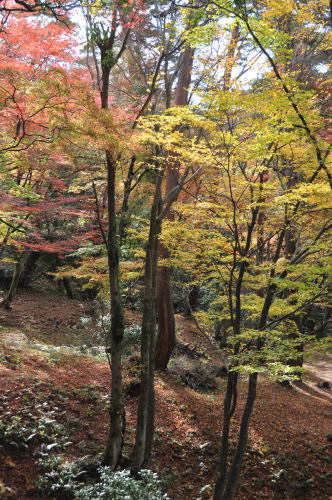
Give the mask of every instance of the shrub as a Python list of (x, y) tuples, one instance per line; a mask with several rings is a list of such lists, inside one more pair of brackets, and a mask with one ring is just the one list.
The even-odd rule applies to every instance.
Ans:
[(141, 333), (141, 328), (138, 324), (133, 324), (126, 328), (125, 327), (123, 342), (122, 346), (123, 350), (123, 354), (124, 356), (128, 356), (138, 349), (140, 345)]
[[(141, 327), (136, 324), (132, 324), (124, 329), (124, 335), (122, 343), (122, 351), (124, 357), (128, 357), (139, 348), (141, 335)], [(107, 333), (111, 327), (111, 316), (108, 312), (107, 314), (101, 314), (98, 319), (97, 324), (100, 330), (100, 334), (104, 337), (104, 344)]]
[[(13, 415), (9, 411), (0, 422), (0, 443), (4, 446), (10, 446), (18, 448), (28, 448), (30, 443), (38, 444), (42, 443), (46, 444), (49, 450), (55, 447), (62, 447), (65, 443), (66, 439), (63, 433), (63, 426), (55, 421), (51, 412), (45, 414), (38, 418), (31, 414), (25, 415), (22, 410), (21, 414)], [(29, 416), (31, 420), (28, 420)]]
[[(60, 457), (57, 462), (53, 462), (49, 469), (39, 481), (39, 489), (44, 492), (63, 498), (67, 497), (82, 500), (157, 500), (168, 499), (167, 495), (162, 493), (161, 488), (161, 483), (156, 473), (149, 470), (142, 470), (139, 474), (139, 478), (135, 479), (130, 476), (130, 472), (126, 470), (114, 472), (108, 467), (101, 467), (92, 471), (97, 473), (97, 480), (88, 484), (89, 479), (91, 482), (91, 463), (88, 462), (89, 457), (84, 457), (74, 462), (66, 462), (61, 464)], [(95, 479), (96, 474), (93, 474)]]
[(216, 373), (216, 367), (205, 362), (195, 359), (190, 359), (185, 356), (180, 356), (171, 360), (169, 367), (169, 371), (179, 377), (183, 383), (196, 390), (196, 391), (205, 392), (213, 391), (217, 388)]
[(55, 455), (39, 454), (40, 456), (38, 463), (45, 471), (43, 475), (38, 479), (37, 486), (38, 490), (44, 493), (49, 493), (58, 495), (64, 498), (68, 497), (73, 498), (75, 489), (85, 485), (81, 481), (82, 477), (85, 473), (84, 466), (86, 457), (83, 457), (75, 462), (63, 462), (64, 457), (60, 455)]
[(139, 475), (139, 480), (135, 480), (130, 476), (130, 472), (127, 470), (116, 472), (112, 472), (110, 468), (105, 467), (100, 469), (100, 481), (92, 485), (78, 489), (74, 494), (74, 498), (81, 500), (97, 500), (101, 499), (106, 500), (157, 500), (166, 499), (168, 495), (163, 495), (161, 491), (158, 475), (149, 470), (142, 470)]

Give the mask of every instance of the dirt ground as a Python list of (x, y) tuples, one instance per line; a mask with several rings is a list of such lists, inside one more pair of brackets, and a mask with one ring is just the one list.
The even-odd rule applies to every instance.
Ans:
[[(0, 411), (21, 410), (28, 406), (34, 408), (37, 402), (55, 408), (72, 444), (67, 449), (68, 458), (90, 454), (95, 455), (102, 452), (107, 434), (108, 416), (107, 404), (110, 384), (109, 368), (105, 359), (63, 350), (42, 351), (35, 343), (72, 346), (94, 342), (95, 326), (93, 320), (87, 324), (80, 318), (94, 315), (92, 304), (35, 292), (20, 294), (11, 312), (0, 311)], [(332, 431), (331, 390), (319, 389), (315, 384), (320, 380), (331, 380), (331, 356), (313, 358), (308, 365), (304, 381), (292, 389), (261, 379), (250, 432), (250, 443), (246, 454), (241, 482), (236, 498), (240, 500), (270, 499), (280, 500), (297, 499), (332, 500), (332, 442), (327, 438)], [(168, 372), (156, 376), (156, 440), (150, 467), (160, 473), (168, 486), (168, 492), (172, 500), (187, 500), (210, 499), (216, 475), (220, 448), (220, 436), (222, 421), (222, 404), (225, 381), (220, 379), (218, 388), (213, 392), (203, 395), (180, 383), (178, 379)], [(41, 472), (33, 455), (33, 449), (12, 450), (2, 446), (0, 450), (0, 482), (11, 490), (1, 494), (0, 498), (23, 500), (38, 498), (35, 489), (35, 479)], [(177, 317), (178, 335), (182, 342), (215, 356), (204, 338), (190, 321)], [(134, 439), (135, 417), (137, 397), (126, 396), (127, 426), (125, 452), (129, 454)], [(240, 383), (239, 406), (235, 418), (234, 439), (240, 413), (244, 406), (246, 380)], [(135, 313), (127, 314), (127, 321), (138, 322)], [(125, 385), (131, 380), (130, 373), (125, 372)], [(206, 486), (205, 493), (199, 491)]]

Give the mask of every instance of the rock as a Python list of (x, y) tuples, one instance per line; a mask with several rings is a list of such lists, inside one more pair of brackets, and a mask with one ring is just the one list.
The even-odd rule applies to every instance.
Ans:
[(100, 462), (97, 462), (90, 458), (90, 459), (83, 462), (83, 468), (89, 478), (98, 479), (100, 475), (99, 472), (100, 466), (101, 466)]
[(134, 380), (130, 382), (125, 386), (124, 391), (127, 396), (134, 397), (138, 397), (140, 392), (140, 381), (139, 381)]
[(331, 386), (329, 382), (327, 381), (321, 381), (317, 383), (316, 386), (323, 389), (331, 389)]
[(201, 450), (205, 450), (207, 448), (211, 446), (211, 442), (206, 442), (204, 443), (200, 445), (199, 444), (199, 449)]
[(220, 367), (216, 367), (216, 372), (215, 377), (224, 378), (228, 376), (228, 369), (226, 365)]
[(24, 346), (28, 344), (28, 338), (23, 332), (19, 331), (15, 331), (11, 331), (3, 332), (1, 336), (4, 344), (10, 346)]
[(87, 443), (83, 440), (78, 443), (77, 444), (77, 448), (81, 450), (87, 450), (88, 448)]
[(9, 498), (14, 498), (10, 496), (12, 495), (11, 494), (15, 492), (10, 488), (5, 485), (1, 480), (0, 482), (0, 498), (4, 498), (2, 499)]
[(279, 384), (290, 389), (292, 389), (293, 388), (291, 382), (288, 380), (281, 380), (283, 381), (278, 381)]

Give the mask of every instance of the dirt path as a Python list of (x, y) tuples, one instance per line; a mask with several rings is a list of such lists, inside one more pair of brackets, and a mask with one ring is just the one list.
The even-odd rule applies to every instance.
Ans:
[[(304, 363), (305, 372), (309, 378), (309, 379), (296, 386), (296, 389), (306, 394), (310, 397), (317, 398), (326, 401), (332, 402), (332, 356), (326, 355), (319, 356), (319, 355), (308, 363)], [(325, 381), (329, 383), (331, 388), (327, 389), (317, 387), (317, 383), (321, 382)]]
[(322, 359), (318, 359), (310, 363), (306, 363), (305, 366), (306, 370), (323, 380), (328, 381), (331, 385), (332, 387), (332, 357), (326, 356)]

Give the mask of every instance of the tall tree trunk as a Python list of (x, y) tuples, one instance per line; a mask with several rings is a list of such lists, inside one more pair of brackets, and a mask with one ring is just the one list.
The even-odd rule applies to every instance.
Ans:
[(127, 227), (129, 223), (129, 199), (131, 192), (132, 187), (132, 183), (134, 176), (134, 168), (136, 157), (132, 156), (127, 175), (127, 179), (124, 182), (124, 191), (122, 204), (121, 211), (121, 215), (119, 223), (119, 240), (121, 246), (125, 239), (125, 232)]
[[(297, 237), (296, 230), (290, 220), (285, 230), (285, 236), (284, 240), (285, 244), (285, 256), (287, 260), (291, 260), (295, 253), (297, 248)], [(301, 369), (303, 365), (303, 344), (300, 342), (295, 348), (296, 353), (293, 357), (287, 360), (287, 364), (292, 367), (298, 367), (301, 368), (293, 373), (300, 379), (302, 374)], [(303, 333), (302, 315), (300, 314), (293, 316), (294, 325), (290, 328), (290, 332), (287, 337), (290, 339), (295, 340), (300, 339)], [(287, 185), (288, 189), (291, 189), (299, 179), (298, 174), (289, 169)], [(290, 290), (285, 290), (285, 296), (291, 296), (293, 292)]]
[[(165, 266), (158, 267), (157, 290), (158, 333), (155, 358), (156, 368), (160, 370), (165, 370), (176, 342), (175, 329), (175, 322), (173, 304), (171, 292), (171, 277), (169, 267)], [(188, 97), (188, 89), (190, 85), (193, 65), (194, 48), (187, 45), (183, 54), (183, 60), (178, 82), (175, 103), (178, 107), (187, 105)], [(166, 173), (165, 196), (178, 185), (179, 170), (179, 166), (177, 162), (171, 161), (167, 164)], [(159, 246), (159, 257), (163, 259), (168, 258), (168, 251), (161, 243)], [(169, 213), (165, 216), (172, 220), (172, 214)]]
[(244, 455), (247, 446), (250, 421), (256, 397), (257, 379), (257, 373), (254, 373), (249, 376), (246, 404), (242, 416), (239, 437), (235, 453), (233, 458), (231, 467), (227, 476), (227, 480), (223, 493), (219, 489), (217, 493), (215, 492), (214, 500), (232, 500), (235, 494), (239, 478)]
[(125, 423), (123, 395), (121, 351), (121, 347), (124, 331), (124, 323), (119, 280), (119, 258), (117, 238), (116, 209), (115, 199), (116, 189), (115, 177), (116, 169), (115, 163), (109, 151), (106, 151), (108, 191), (108, 220), (109, 224), (108, 235), (108, 263), (111, 304), (111, 329), (106, 341), (107, 345), (107, 350), (111, 355), (111, 364), (112, 380), (111, 393), (110, 426), (108, 440), (102, 464), (110, 466), (113, 470), (119, 463), (122, 456), (123, 438), (125, 427)]
[(1, 303), (0, 306), (1, 307), (7, 310), (11, 310), (11, 304), (15, 295), (18, 286), (22, 268), (22, 262), (23, 258), (21, 255), (16, 262), (14, 272), (9, 290), (6, 296)]
[[(103, 464), (115, 469), (122, 459), (122, 451), (124, 442), (125, 422), (125, 413), (123, 397), (122, 366), (122, 341), (124, 333), (124, 323), (119, 276), (119, 258), (116, 213), (116, 163), (109, 150), (105, 150), (107, 171), (108, 224), (107, 246), (109, 281), (111, 309), (111, 327), (106, 340), (106, 351), (110, 355), (111, 377), (111, 395), (110, 422), (108, 438), (103, 458)], [(108, 54), (113, 48), (117, 18), (117, 10), (115, 9), (112, 16), (112, 23), (110, 35), (107, 41), (99, 46), (101, 54), (102, 86), (100, 94), (101, 98), (101, 109), (108, 109), (109, 103), (109, 83), (111, 70), (114, 65), (114, 61), (110, 61)]]
[[(247, 444), (250, 421), (256, 397), (257, 380), (258, 374), (254, 373), (249, 375), (246, 404), (242, 416), (239, 436), (235, 452), (233, 456), (232, 464), (229, 471), (227, 465), (227, 458), (229, 447), (229, 425), (230, 421), (228, 410), (231, 404), (232, 408), (229, 415), (232, 416), (235, 410), (237, 401), (236, 388), (236, 381), (232, 388), (232, 382), (229, 373), (228, 385), (224, 403), (224, 422), (222, 440), (221, 458), (218, 478), (216, 484), (214, 494), (214, 500), (233, 500), (241, 469), (243, 458)], [(233, 326), (235, 336), (240, 334), (241, 330), (240, 326), (241, 314), (241, 297), (243, 280), (245, 269), (245, 263), (241, 263), (236, 288), (236, 311), (235, 320)], [(273, 301), (273, 297), (275, 290), (275, 284), (271, 283), (267, 288), (259, 322), (259, 329), (264, 329), (268, 318), (269, 311)], [(274, 258), (274, 262), (278, 262), (284, 240), (285, 231), (282, 231), (278, 238), (277, 247)], [(249, 249), (252, 233), (258, 213), (253, 216), (251, 227), (247, 237), (247, 248)], [(257, 342), (257, 349), (263, 347), (259, 339)], [(275, 277), (273, 268), (270, 272), (270, 278)], [(238, 354), (238, 347), (235, 346), (234, 354)], [(232, 391), (233, 391), (232, 403), (230, 403)]]
[(153, 204), (151, 210), (149, 236), (146, 251), (145, 269), (144, 278), (144, 298), (141, 339), (141, 378), (140, 393), (137, 417), (136, 437), (132, 460), (132, 470), (135, 476), (149, 458), (152, 448), (154, 429), (154, 410), (155, 406), (154, 389), (154, 362), (156, 330), (156, 282), (158, 238), (161, 227), (161, 221), (158, 215), (161, 196), (162, 175), (158, 171), (156, 182), (156, 187)]
[(231, 33), (231, 38), (227, 48), (226, 58), (225, 63), (225, 67), (223, 80), (224, 90), (229, 90), (231, 85), (231, 79), (232, 71), (235, 65), (235, 53), (239, 38), (240, 33), (240, 29), (239, 22), (237, 21)]
[[(157, 294), (158, 328), (158, 334), (155, 357), (156, 369), (161, 370), (165, 370), (176, 343), (175, 322), (174, 312), (171, 288), (171, 271), (169, 267), (163, 266), (159, 266), (157, 274)], [(164, 245), (160, 244), (159, 254), (159, 258), (163, 259), (168, 257), (168, 252)]]
[(231, 418), (232, 418), (234, 411), (236, 402), (237, 386), (237, 374), (234, 372), (229, 372), (226, 393), (225, 393), (223, 409), (224, 410), (223, 423), (223, 427), (221, 443), (221, 453), (219, 465), (218, 476), (216, 483), (214, 494), (214, 500), (219, 500), (224, 490), (228, 465), (227, 466), (227, 461), (229, 453), (229, 439)]

